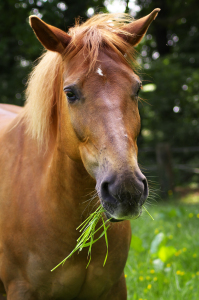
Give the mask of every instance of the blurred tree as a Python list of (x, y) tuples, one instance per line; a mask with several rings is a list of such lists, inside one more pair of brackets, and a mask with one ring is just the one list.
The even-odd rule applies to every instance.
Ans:
[(4, 1), (0, 1), (0, 14), (1, 16), (0, 31), (0, 96), (1, 94), (0, 102), (5, 103), (11, 103), (19, 105), (24, 105), (24, 91), (27, 78), (32, 66), (32, 62), (39, 57), (42, 51), (42, 46), (35, 37), (28, 23), (28, 17), (32, 14), (37, 15), (47, 22), (67, 31), (68, 27), (74, 25), (76, 19), (79, 15), (84, 21), (89, 15), (92, 15), (96, 9), (105, 9), (104, 7), (103, 0), (65, 0), (61, 1), (57, 0), (8, 0)]
[[(174, 147), (199, 146), (199, 54), (198, 50), (199, 44), (199, 25), (198, 20), (199, 2), (196, 0), (183, 1), (178, 0), (174, 1), (168, 0), (136, 0), (141, 9), (136, 18), (140, 17), (151, 12), (156, 7), (160, 7), (161, 10), (156, 20), (153, 22), (145, 39), (138, 49), (141, 55), (139, 59), (143, 67), (141, 74), (144, 86), (141, 97), (151, 104), (140, 105), (140, 110), (142, 118), (142, 128), (140, 141), (140, 145), (146, 147), (150, 146), (154, 148), (159, 142), (168, 142)], [(182, 153), (174, 156), (175, 163), (185, 163), (194, 166), (199, 166), (199, 161), (198, 152), (193, 153)], [(188, 178), (187, 173), (178, 172), (179, 180)], [(146, 155), (142, 157), (142, 161), (147, 162)]]

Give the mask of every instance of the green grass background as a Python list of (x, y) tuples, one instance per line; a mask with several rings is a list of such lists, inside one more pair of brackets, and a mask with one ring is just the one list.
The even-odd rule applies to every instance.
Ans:
[(170, 200), (146, 206), (149, 211), (154, 218), (154, 222), (146, 212), (137, 220), (132, 221), (132, 238), (130, 250), (125, 270), (125, 274), (128, 292), (128, 300), (194, 300), (199, 299), (199, 205), (199, 194), (187, 196), (180, 200), (173, 197)]

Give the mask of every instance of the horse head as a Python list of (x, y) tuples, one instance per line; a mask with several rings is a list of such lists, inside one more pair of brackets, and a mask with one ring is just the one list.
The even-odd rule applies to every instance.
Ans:
[(139, 216), (142, 210), (142, 206), (148, 197), (148, 184), (138, 165), (137, 158), (138, 151), (136, 142), (140, 129), (140, 118), (138, 108), (138, 94), (141, 87), (141, 81), (134, 71), (132, 65), (133, 59), (132, 55), (133, 47), (139, 43), (145, 34), (150, 24), (155, 18), (160, 9), (155, 9), (152, 13), (136, 21), (127, 22), (124, 16), (107, 15), (97, 16), (91, 19), (82, 25), (70, 29), (69, 34), (45, 23), (35, 16), (30, 17), (30, 23), (41, 43), (49, 50), (57, 52), (61, 55), (63, 63), (63, 88), (62, 113), (64, 138), (65, 152), (71, 159), (82, 162), (89, 175), (96, 180), (96, 189), (102, 205), (106, 212), (107, 217), (115, 221), (119, 221)]

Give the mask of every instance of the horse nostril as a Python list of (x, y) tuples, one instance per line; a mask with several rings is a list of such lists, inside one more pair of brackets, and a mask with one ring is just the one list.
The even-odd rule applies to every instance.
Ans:
[(101, 183), (100, 194), (101, 194), (101, 198), (106, 202), (109, 207), (114, 207), (116, 205), (117, 199), (116, 199), (114, 194), (112, 190), (113, 181), (112, 183), (112, 181), (108, 182), (110, 181), (105, 181)]
[(142, 181), (144, 187), (142, 197), (143, 203), (144, 203), (148, 196), (148, 184), (146, 179), (145, 177)]
[(102, 198), (106, 198), (109, 194), (108, 182), (104, 181), (106, 182), (102, 182), (101, 185), (101, 194)]

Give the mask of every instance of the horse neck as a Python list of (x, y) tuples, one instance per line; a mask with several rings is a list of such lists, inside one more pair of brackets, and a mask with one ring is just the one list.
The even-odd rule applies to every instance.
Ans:
[(51, 140), (49, 144), (49, 153), (53, 153), (49, 170), (48, 183), (48, 188), (51, 193), (51, 198), (57, 208), (58, 218), (60, 218), (60, 213), (64, 213), (64, 219), (67, 215), (71, 219), (71, 215), (75, 216), (79, 225), (80, 220), (85, 219), (90, 212), (93, 206), (95, 206), (97, 199), (91, 202), (90, 204), (89, 200), (95, 191), (95, 182), (93, 178), (89, 175), (84, 166), (81, 160), (76, 161), (70, 158), (67, 154), (67, 148), (71, 146), (65, 142), (65, 134), (63, 128), (67, 128), (67, 124), (64, 124), (64, 121), (60, 122), (60, 114), (58, 108), (54, 122), (54, 128), (56, 128), (56, 137)]

